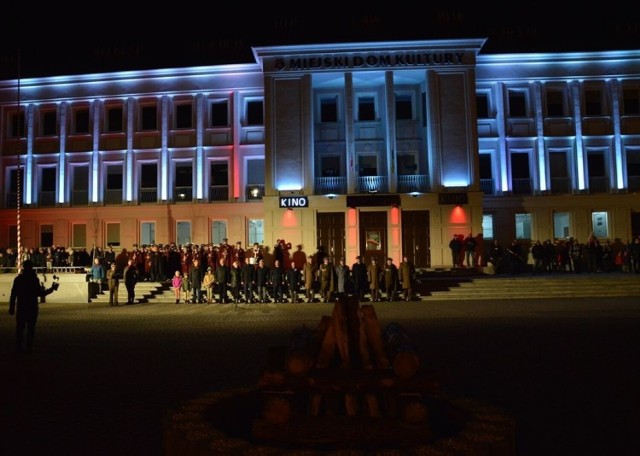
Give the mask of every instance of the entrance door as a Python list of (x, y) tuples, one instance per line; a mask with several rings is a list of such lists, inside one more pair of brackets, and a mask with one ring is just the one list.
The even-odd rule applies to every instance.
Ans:
[(338, 264), (338, 258), (345, 258), (345, 212), (338, 212), (334, 213), (317, 213), (317, 244), (318, 250), (322, 249), (326, 255), (329, 255), (331, 263)]
[(409, 261), (413, 263), (416, 268), (426, 268), (431, 267), (430, 252), (429, 211), (402, 211), (402, 247), (403, 255), (407, 256)]
[(378, 264), (383, 265), (387, 255), (387, 212), (361, 212), (359, 217), (360, 233), (360, 247), (361, 255), (363, 255), (365, 264), (369, 264), (371, 258), (375, 256), (377, 258)]

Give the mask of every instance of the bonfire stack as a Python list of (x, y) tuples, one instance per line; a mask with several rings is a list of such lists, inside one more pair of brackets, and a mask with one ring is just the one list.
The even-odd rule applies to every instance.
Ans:
[(331, 316), (323, 316), (315, 329), (304, 328), (294, 331), (288, 346), (270, 348), (266, 366), (262, 371), (258, 387), (262, 394), (261, 415), (253, 422), (253, 437), (264, 442), (320, 448), (351, 447), (377, 448), (424, 443), (430, 441), (432, 433), (429, 424), (428, 396), (438, 392), (438, 384), (433, 377), (420, 370), (420, 359), (403, 328), (393, 322), (382, 329), (372, 305), (361, 305), (353, 296), (336, 300)]

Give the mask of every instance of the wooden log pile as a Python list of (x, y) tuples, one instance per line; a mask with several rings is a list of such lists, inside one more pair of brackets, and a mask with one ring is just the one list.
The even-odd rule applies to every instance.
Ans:
[(253, 423), (253, 436), (266, 442), (316, 446), (348, 447), (355, 446), (390, 447), (402, 442), (406, 445), (429, 441), (431, 437), (427, 396), (438, 393), (439, 385), (435, 378), (421, 370), (420, 358), (401, 326), (394, 323), (382, 329), (372, 305), (361, 305), (354, 296), (336, 299), (331, 316), (323, 316), (315, 329), (304, 327), (293, 332), (288, 345), (269, 348), (266, 365), (262, 370), (258, 384), (262, 394), (262, 413)]

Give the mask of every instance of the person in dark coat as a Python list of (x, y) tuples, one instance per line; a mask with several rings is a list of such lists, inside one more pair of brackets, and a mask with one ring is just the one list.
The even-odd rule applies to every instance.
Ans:
[(269, 268), (265, 265), (264, 259), (260, 259), (256, 271), (256, 284), (259, 302), (264, 303), (270, 302), (267, 291), (270, 276), (269, 272)]
[(298, 295), (301, 283), (302, 275), (301, 270), (296, 267), (295, 261), (291, 261), (291, 267), (287, 270), (285, 278), (286, 283), (289, 295), (292, 303), (298, 303)]
[(354, 294), (360, 301), (364, 300), (365, 293), (367, 292), (368, 288), (367, 266), (365, 265), (362, 256), (356, 256), (356, 262), (352, 266), (351, 270), (353, 283), (353, 290)]
[(270, 271), (270, 280), (272, 288), (272, 292), (273, 298), (276, 303), (280, 302), (284, 302), (284, 285), (285, 281), (284, 270), (279, 260), (276, 259), (274, 265)]
[(383, 274), (386, 297), (389, 302), (395, 300), (395, 296), (397, 292), (398, 282), (398, 271), (397, 266), (393, 262), (393, 260), (390, 256), (383, 267)]
[(126, 289), (127, 291), (127, 304), (133, 304), (135, 301), (135, 287), (137, 283), (138, 279), (138, 269), (134, 259), (129, 259), (127, 265), (124, 269), (123, 275)]
[(192, 303), (199, 303), (204, 302), (202, 295), (202, 282), (203, 274), (200, 266), (200, 262), (197, 258), (193, 260), (188, 273), (189, 281), (191, 283), (192, 293)]
[[(12, 315), (16, 314), (16, 333), (15, 337), (16, 351), (19, 353), (25, 350), (28, 354), (32, 351), (39, 308), (39, 300), (56, 290), (59, 285), (55, 281), (50, 288), (45, 289), (38, 279), (31, 260), (25, 260), (22, 264), (22, 271), (14, 278), (10, 296), (9, 314)], [(23, 345), (25, 337), (26, 330), (26, 347)]]
[(256, 268), (254, 260), (256, 260), (252, 257), (242, 266), (241, 271), (241, 281), (243, 290), (244, 300), (247, 303), (253, 303), (253, 291), (255, 280), (255, 270)]
[(228, 296), (228, 290), (230, 279), (230, 268), (227, 264), (226, 258), (220, 258), (218, 266), (215, 271), (216, 281), (218, 287), (219, 297), (219, 302), (222, 304), (227, 302)]

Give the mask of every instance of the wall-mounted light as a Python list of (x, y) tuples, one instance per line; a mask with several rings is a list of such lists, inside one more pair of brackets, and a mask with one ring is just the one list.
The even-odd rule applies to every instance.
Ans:
[(253, 188), (251, 191), (251, 193), (252, 197), (257, 198), (259, 194), (259, 189), (257, 188)]
[(413, 198), (417, 198), (420, 194), (421, 193), (415, 192), (411, 192), (410, 194)]
[(337, 196), (334, 194), (328, 194), (327, 197), (332, 200)]
[(377, 188), (373, 188), (369, 190), (368, 193), (377, 193), (378, 191), (378, 189)]

